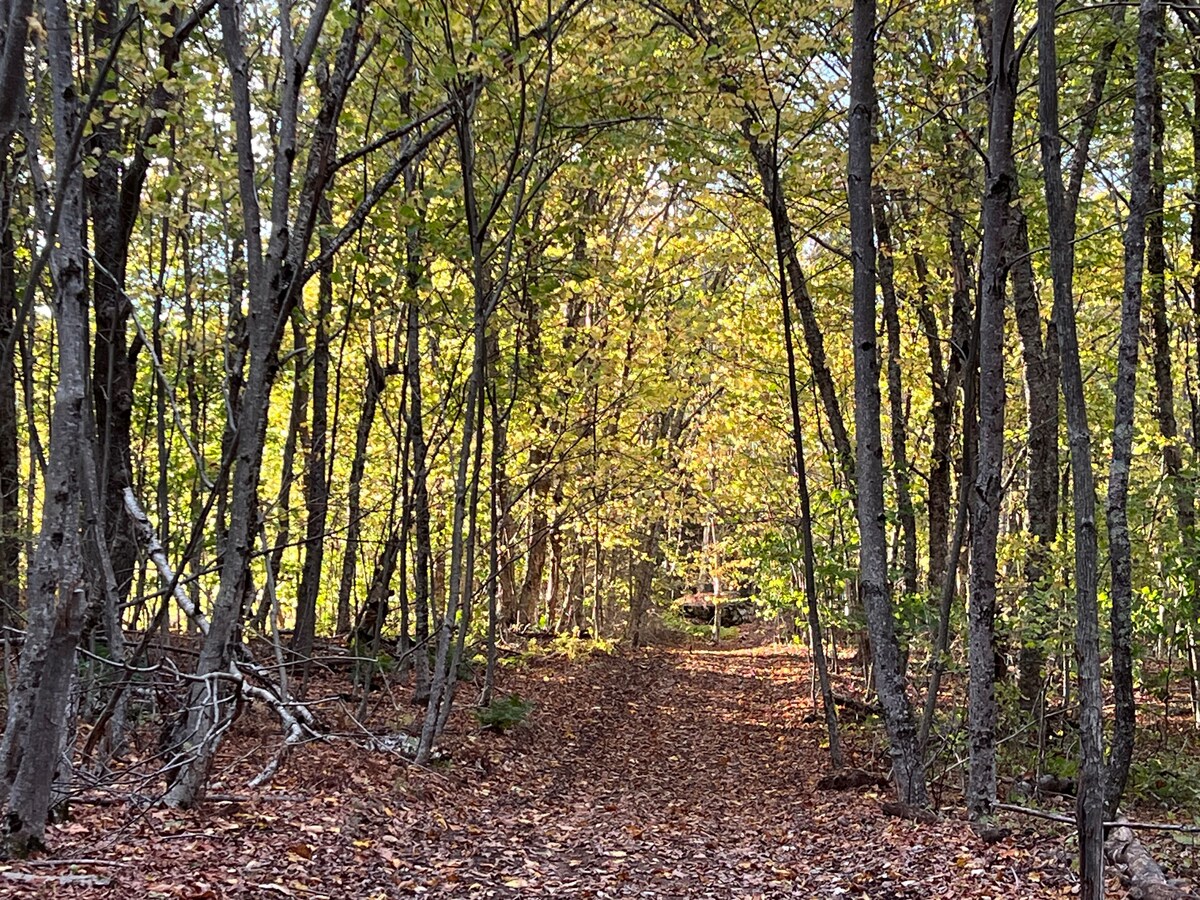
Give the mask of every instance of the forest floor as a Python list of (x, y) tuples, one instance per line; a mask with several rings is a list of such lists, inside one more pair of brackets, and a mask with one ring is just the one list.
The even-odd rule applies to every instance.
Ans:
[[(886, 788), (820, 791), (815, 784), (829, 770), (821, 720), (812, 715), (808, 664), (801, 649), (770, 644), (752, 636), (721, 646), (661, 647), (578, 658), (542, 656), (502, 668), (499, 687), (535, 701), (528, 723), (500, 736), (483, 733), (468, 714), (457, 714), (445, 738), (450, 764), (424, 770), (349, 738), (305, 745), (294, 753), (269, 787), (257, 793), (242, 787), (279, 741), (271, 722), (257, 711), (240, 719), (208, 802), (191, 812), (104, 802), (76, 804), (71, 821), (53, 827), (46, 859), (0, 866), (0, 896), (239, 898), (575, 897), (580, 898), (1038, 898), (1071, 895), (1070, 847), (1034, 822), (987, 846), (952, 812), (938, 824), (916, 824), (881, 813)], [(865, 727), (850, 736), (852, 763), (886, 775), (881, 746)], [(397, 698), (372, 718), (381, 727), (410, 723), (413, 711)], [(105, 886), (46, 880), (65, 873), (110, 880)], [(35, 882), (12, 881), (6, 873), (31, 876)], [(459, 706), (472, 702), (464, 689)]]

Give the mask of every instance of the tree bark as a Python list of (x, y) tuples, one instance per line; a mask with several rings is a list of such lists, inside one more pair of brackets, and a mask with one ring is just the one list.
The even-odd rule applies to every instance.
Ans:
[(1080, 858), (1081, 896), (1088, 900), (1101, 900), (1104, 892), (1103, 820), (1104, 798), (1102, 703), (1097, 590), (1097, 529), (1095, 519), (1095, 487), (1091, 461), (1091, 447), (1073, 296), (1074, 251), (1073, 242), (1073, 213), (1069, 210), (1063, 186), (1058, 102), (1055, 0), (1039, 0), (1037, 25), (1040, 143), (1049, 225), (1051, 275), (1054, 293), (1054, 318), (1058, 328), (1062, 386), (1071, 460), (1075, 553), (1076, 624), (1075, 637), (1080, 709), (1080, 759), (1076, 813)]
[(903, 803), (925, 805), (927, 797), (923, 765), (916, 744), (916, 731), (905, 688), (903, 665), (895, 628), (893, 605), (888, 594), (879, 377), (880, 362), (875, 323), (876, 272), (871, 199), (871, 149), (875, 100), (874, 73), (874, 39), (876, 8), (875, 0), (854, 0), (852, 15), (853, 41), (850, 94), (848, 192), (853, 269), (853, 332), (855, 365), (857, 512), (860, 536), (860, 586), (870, 634), (877, 692), (883, 707), (898, 794)]
[[(130, 347), (126, 334), (132, 309), (124, 288), (133, 232), (140, 210), (142, 191), (152, 163), (151, 145), (165, 129), (164, 113), (175, 98), (167, 79), (158, 82), (145, 100), (150, 114), (128, 146), (112, 101), (103, 99), (118, 91), (119, 73), (115, 62), (106, 72), (96, 112), (100, 115), (84, 146), (96, 168), (85, 184), (93, 237), (92, 300), (95, 320), (91, 386), (98, 438), (97, 478), (102, 497), (102, 522), (120, 603), (127, 599), (137, 563), (136, 538), (124, 506), (124, 490), (132, 485), (131, 433), (136, 375), (135, 363), (140, 341)], [(215, 0), (205, 0), (185, 18), (176, 7), (162, 14), (166, 24), (159, 48), (161, 67), (170, 74), (176, 72), (184, 43), (212, 8)], [(127, 26), (115, 0), (98, 0), (90, 25), (95, 48), (101, 54), (114, 54)], [(100, 581), (91, 585), (93, 597), (107, 595)], [(103, 613), (110, 622), (118, 613), (108, 608)]]
[[(18, 440), (19, 428), (17, 406), (15, 356), (9, 353), (0, 353), (0, 628), (5, 627), (20, 608), (21, 537), (23, 521), (20, 504), (20, 456)], [(12, 346), (17, 339), (18, 291), (16, 272), (16, 242), (12, 218), (15, 208), (13, 161), (5, 153), (0, 161), (0, 349)]]
[(50, 258), (55, 288), (53, 308), (58, 342), (58, 376), (45, 481), (41, 529), (28, 569), (26, 638), (15, 683), (9, 690), (7, 724), (0, 745), (0, 809), (3, 813), (3, 842), (8, 853), (23, 855), (41, 846), (58, 768), (63, 761), (64, 739), (74, 724), (67, 719), (77, 642), (82, 629), (87, 605), (81, 535), (84, 526), (82, 502), (86, 406), (87, 314), (87, 257), (83, 241), (85, 228), (82, 171), (71, 151), (78, 113), (70, 20), (64, 0), (46, 0), (45, 9), (53, 116), (53, 133), (60, 202), (60, 234)]
[(1124, 276), (1116, 377), (1114, 419), (1106, 514), (1108, 528), (1112, 601), (1110, 617), (1114, 700), (1114, 725), (1105, 786), (1105, 805), (1110, 816), (1115, 815), (1127, 780), (1133, 752), (1136, 725), (1132, 657), (1133, 622), (1132, 554), (1127, 511), (1134, 424), (1136, 380), (1139, 350), (1147, 217), (1153, 214), (1161, 219), (1161, 210), (1151, 206), (1158, 199), (1152, 179), (1152, 157), (1159, 107), (1156, 67), (1157, 48), (1161, 39), (1161, 9), (1158, 0), (1142, 0), (1139, 6), (1138, 53), (1136, 66), (1129, 209), (1124, 238)]
[(949, 535), (952, 494), (953, 453), (952, 448), (958, 381), (946, 364), (941, 327), (930, 293), (928, 266), (924, 253), (918, 245), (910, 248), (917, 278), (917, 317), (925, 336), (930, 365), (931, 417), (933, 421), (930, 451), (930, 473), (926, 502), (928, 513), (927, 540), (928, 544), (927, 587), (930, 592), (940, 592), (943, 584)]
[[(311, 135), (306, 170), (296, 198), (292, 186), (297, 153), (297, 123), (301, 87), (329, 9), (329, 0), (321, 0), (312, 13), (301, 41), (294, 45), (290, 17), (280, 15), (280, 36), (283, 60), (268, 230), (261, 216), (252, 120), (251, 81), (240, 8), (233, 0), (219, 2), (223, 49), (230, 72), (239, 193), (242, 207), (248, 278), (248, 364), (239, 415), (235, 425), (229, 525), (210, 627), (201, 649), (187, 707), (188, 712), (176, 734), (183, 749), (170, 763), (170, 785), (164, 799), (169, 805), (190, 806), (201, 795), (211, 761), (219, 745), (223, 729), (218, 727), (231, 710), (214, 674), (225, 670), (241, 620), (256, 530), (257, 496), (265, 443), (271, 387), (276, 373), (282, 326), (288, 319), (309, 270), (305, 263), (320, 201), (332, 163), (335, 129), (356, 63), (362, 5), (356, 5), (354, 18), (343, 31)], [(264, 253), (262, 234), (271, 234)]]
[[(783, 242), (776, 222), (776, 245), (784, 335), (788, 372), (788, 390), (800, 512), (798, 528), (802, 546), (804, 569), (803, 577), (810, 648), (821, 694), (823, 711), (829, 743), (830, 763), (837, 770), (845, 765), (840, 743), (836, 707), (824, 647), (815, 574), (816, 564), (813, 536), (811, 503), (804, 448), (790, 304)], [(777, 141), (772, 146), (777, 157)], [(778, 190), (778, 178), (773, 181)]]
[(1018, 685), (1022, 708), (1033, 711), (1042, 692), (1042, 675), (1045, 657), (1046, 626), (1042, 596), (1050, 570), (1050, 554), (1057, 535), (1059, 443), (1059, 405), (1056, 331), (1052, 322), (1048, 323), (1043, 337), (1042, 318), (1036, 293), (1026, 219), (1022, 210), (1014, 206), (1009, 234), (1011, 242), (1012, 301), (1021, 344), (1025, 385), (1028, 438), (1026, 504), (1029, 531), (1034, 542), (1025, 560), (1025, 614), (1018, 661)]
[[(1165, 190), (1163, 169), (1162, 132), (1164, 125), (1160, 102), (1155, 110), (1152, 192), (1149, 214), (1147, 218), (1146, 291), (1151, 313), (1151, 344), (1154, 384), (1154, 416), (1162, 438), (1163, 466), (1173, 502), (1180, 543), (1186, 560), (1190, 560), (1191, 579), (1195, 579), (1196, 519), (1195, 499), (1189, 477), (1185, 474), (1182, 450), (1183, 441), (1177, 421), (1172, 359), (1173, 354), (1171, 324), (1167, 311), (1165, 274), (1166, 268), (1164, 224), (1162, 210)], [(1200, 249), (1200, 221), (1193, 206), (1192, 219), (1193, 233), (1197, 238), (1193, 248)], [(1196, 77), (1196, 97), (1200, 99), (1200, 73)], [(1193, 265), (1200, 263), (1200, 253), (1193, 250)], [(1200, 172), (1200, 145), (1198, 148), (1195, 172)], [(1196, 135), (1200, 139), (1200, 118), (1195, 118)]]
[[(328, 322), (332, 315), (333, 285), (333, 258), (330, 254), (328, 261), (322, 265), (319, 276), (318, 300), (312, 356), (312, 369), (310, 447), (305, 469), (306, 528), (304, 542), (304, 561), (297, 602), (297, 621), (292, 643), (292, 651), (305, 660), (303, 668), (307, 680), (308, 660), (312, 652), (316, 626), (317, 604), (319, 598), (328, 506), (327, 461), (329, 372), (330, 360)], [(349, 615), (343, 623), (339, 608), (337, 633), (349, 632)], [(328, 201), (323, 201), (321, 216), (327, 222), (330, 216)], [(322, 239), (323, 252), (327, 242)]]
[(6, 0), (0, 7), (0, 145), (7, 150), (9, 139), (17, 129), (22, 99), (25, 94), (25, 54), (30, 23), (33, 16), (34, 0)]
[(1006, 240), (1016, 183), (1012, 144), (1018, 69), (1012, 33), (1013, 0), (995, 0), (992, 9), (992, 26), (989, 58), (991, 75), (986, 184), (983, 200), (980, 272), (978, 427), (975, 471), (970, 504), (971, 521), (968, 714), (970, 762), (966, 802), (972, 819), (989, 815), (996, 800), (996, 673), (994, 636), (996, 609), (997, 545), (1002, 494), (1006, 384), (1004, 375), (1005, 309), (1007, 271)]
[(881, 193), (876, 189), (873, 199), (874, 224), (878, 242), (878, 276), (887, 344), (887, 363), (886, 368), (892, 451), (892, 471), (897, 499), (897, 508), (903, 546), (903, 593), (913, 597), (918, 592), (917, 531), (912, 495), (907, 441), (908, 421), (903, 390), (901, 364), (901, 329), (894, 275), (894, 251), (887, 208)]
[[(96, 171), (86, 184), (95, 248), (92, 295), (95, 322), (95, 340), (91, 381), (98, 437), (98, 478), (103, 497), (103, 521), (121, 599), (127, 597), (136, 564), (136, 546), (123, 504), (124, 489), (132, 485), (131, 433), (135, 371), (125, 332), (131, 310), (124, 289), (132, 226), (137, 204), (127, 212), (122, 209), (121, 161), (123, 150), (119, 124), (107, 117), (112, 108), (108, 104), (100, 110), (104, 115), (86, 142), (87, 152), (95, 159)], [(119, 12), (114, 0), (98, 0), (91, 24), (97, 49), (104, 53), (118, 40)], [(109, 69), (105, 86), (109, 91), (117, 88), (117, 71)], [(103, 596), (98, 583), (92, 586), (93, 601)]]

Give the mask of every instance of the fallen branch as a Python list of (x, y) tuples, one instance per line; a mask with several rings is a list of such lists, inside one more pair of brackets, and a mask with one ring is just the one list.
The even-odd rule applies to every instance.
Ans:
[(128, 868), (134, 868), (133, 864), (127, 862), (92, 858), (68, 858), (64, 859), (42, 859), (32, 860), (26, 859), (21, 861), (21, 866), (32, 867), (82, 866), (98, 866)]
[[(272, 709), (280, 721), (284, 734), (284, 740), (279, 751), (261, 772), (248, 783), (252, 787), (260, 787), (271, 779), (292, 746), (321, 735), (315, 717), (305, 705), (287, 700), (269, 670), (257, 664), (246, 644), (240, 644), (234, 649), (228, 671), (243, 696), (262, 703)], [(132, 488), (126, 487), (124, 491), (125, 506), (147, 555), (158, 570), (172, 597), (193, 625), (204, 635), (209, 635), (210, 622), (196, 606), (183, 587), (147, 515), (140, 505)], [(250, 677), (260, 683), (251, 684)]]
[(13, 871), (0, 872), (0, 879), (27, 884), (40, 885), (55, 884), (61, 886), (106, 887), (113, 885), (113, 879), (108, 877), (82, 874), (64, 874), (60, 875), (28, 873)]
[(996, 803), (993, 808), (1008, 811), (1040, 819), (1067, 824), (1076, 825), (1075, 817), (1007, 803)]
[[(1153, 823), (1122, 820), (1115, 821), (1107, 821), (1102, 824), (1106, 829), (1119, 828), (1125, 828), (1135, 830), (1143, 830), (1195, 834), (1200, 834), (1200, 825), (1190, 825), (1170, 823)], [(1073, 825), (1077, 824), (1074, 816), (1050, 812), (1007, 803), (996, 803), (995, 808), (1038, 818)]]
[(1130, 888), (1130, 897), (1142, 900), (1173, 900), (1196, 896), (1187, 889), (1171, 883), (1162, 869), (1140, 842), (1130, 827), (1125, 823), (1121, 823), (1113, 831), (1106, 843), (1105, 850), (1112, 862), (1124, 868)]

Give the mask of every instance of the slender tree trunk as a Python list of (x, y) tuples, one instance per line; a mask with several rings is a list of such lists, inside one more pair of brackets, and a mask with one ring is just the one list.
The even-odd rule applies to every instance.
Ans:
[(1029, 531), (1034, 541), (1025, 560), (1025, 614), (1018, 661), (1018, 685), (1022, 707), (1031, 712), (1040, 707), (1048, 611), (1042, 598), (1050, 574), (1050, 555), (1057, 536), (1059, 441), (1059, 406), (1057, 352), (1057, 337), (1053, 324), (1049, 322), (1043, 338), (1042, 319), (1035, 287), (1025, 215), (1018, 207), (1013, 207), (1009, 235), (1013, 309), (1021, 340), (1025, 385), (1028, 438), (1027, 484), (1026, 503)]
[(408, 332), (407, 339), (407, 378), (409, 389), (409, 413), (407, 424), (413, 447), (413, 492), (415, 552), (414, 557), (414, 592), (415, 640), (419, 649), (415, 656), (414, 681), (414, 698), (419, 702), (428, 699), (429, 683), (429, 644), (430, 634), (432, 567), (433, 560), (430, 525), (430, 505), (428, 489), (428, 451), (423, 428), (423, 403), (420, 364), (419, 316), (416, 303), (410, 303), (407, 313)]
[[(293, 343), (291, 353), (294, 358), (292, 388), (287, 427), (281, 459), (280, 486), (274, 505), (279, 523), (272, 550), (265, 562), (273, 580), (279, 581), (284, 555), (292, 545), (292, 526), (293, 522), (292, 493), (295, 483), (295, 463), (298, 445), (308, 445), (307, 424), (310, 390), (307, 368), (308, 352), (302, 316), (296, 313), (292, 318)], [(266, 626), (271, 604), (270, 597), (264, 596), (252, 621), (252, 628), (261, 629)]]
[[(448, 709), (443, 709), (452, 689), (453, 649), (457, 636), (461, 614), (465, 623), (472, 585), (472, 573), (464, 564), (473, 554), (469, 539), (468, 522), (475, 510), (470, 509), (479, 470), (470, 463), (478, 458), (474, 445), (480, 440), (477, 425), (477, 411), (484, 372), (485, 349), (484, 312), (486, 302), (482, 285), (482, 273), (477, 271), (473, 363), (465, 390), (461, 441), (457, 454), (451, 525), (451, 551), (446, 609), (438, 628), (438, 641), (425, 716), (416, 759), (417, 764), (427, 763)], [(464, 172), (473, 173), (473, 166), (463, 163)], [(480, 254), (474, 254), (477, 268), (481, 265)], [(471, 159), (470, 151), (463, 151), (466, 158)], [(462, 129), (470, 127), (460, 123)]]
[(957, 401), (957, 385), (953, 383), (946, 365), (941, 327), (930, 293), (928, 266), (923, 252), (918, 245), (911, 248), (917, 280), (918, 303), (917, 308), (918, 319), (925, 335), (930, 364), (931, 417), (933, 422), (930, 450), (930, 473), (926, 503), (928, 511), (928, 545), (927, 586), (931, 593), (941, 590), (950, 530), (953, 462), (952, 456), (953, 426)]
[(848, 190), (854, 277), (853, 301), (857, 458), (857, 509), (860, 538), (860, 585), (870, 633), (877, 692), (883, 707), (893, 763), (893, 774), (901, 801), (924, 806), (927, 796), (923, 765), (916, 746), (916, 731), (908, 700), (891, 599), (888, 594), (879, 378), (880, 361), (876, 335), (875, 296), (876, 280), (871, 198), (871, 148), (875, 99), (874, 76), (874, 39), (876, 8), (875, 0), (854, 0), (852, 16), (853, 40), (850, 93)]
[(845, 426), (837, 391), (825, 352), (824, 335), (818, 320), (800, 260), (785, 196), (770, 148), (761, 143), (753, 134), (748, 121), (743, 126), (743, 131), (754, 159), (762, 187), (764, 200), (775, 226), (778, 251), (784, 258), (793, 301), (800, 319), (811, 371), (828, 420), (838, 464), (850, 492), (855, 490), (855, 453)]
[(955, 519), (949, 550), (941, 567), (943, 581), (939, 588), (938, 617), (929, 680), (918, 735), (918, 745), (924, 758), (936, 711), (941, 681), (947, 664), (950, 644), (950, 620), (958, 579), (959, 563), (966, 534), (970, 502), (970, 490), (975, 478), (977, 448), (978, 379), (977, 374), (980, 332), (979, 318), (977, 314), (969, 331), (965, 359), (957, 371), (955, 380), (962, 380), (964, 388), (962, 433), (962, 474), (959, 480)]
[[(1197, 377), (1200, 382), (1200, 190), (1196, 190), (1191, 198), (1190, 215), (1189, 252), (1192, 269), (1190, 326), (1196, 338), (1195, 360)], [(1200, 185), (1200, 45), (1200, 16), (1185, 17), (1185, 23), (1193, 39), (1191, 55), (1192, 78), (1192, 102), (1190, 112), (1190, 120), (1192, 143), (1192, 172), (1193, 184)], [(1196, 560), (1197, 533), (1195, 527), (1195, 478), (1190, 478), (1186, 484), (1179, 483), (1177, 503), (1181, 511), (1186, 510), (1180, 521), (1185, 545), (1191, 559)], [(1200, 404), (1188, 389), (1191, 409), (1190, 434), (1193, 460), (1200, 458)], [(1195, 666), (1191, 666), (1190, 684), (1195, 720), (1200, 723), (1200, 693)], [(1200, 611), (1192, 598), (1188, 625), (1186, 629), (1189, 636), (1194, 633), (1194, 624), (1200, 616)], [(1193, 585), (1200, 572), (1200, 562), (1193, 562)], [(1189, 527), (1184, 528), (1185, 519)]]
[[(136, 549), (123, 507), (124, 488), (132, 484), (130, 438), (135, 375), (125, 333), (130, 310), (124, 291), (129, 240), (123, 235), (120, 182), (121, 133), (118, 124), (105, 116), (89, 136), (88, 149), (96, 161), (96, 172), (86, 183), (95, 247), (93, 299), (96, 326), (92, 378), (99, 442), (100, 485), (105, 496), (104, 515), (112, 559), (123, 598), (128, 593), (136, 559)], [(121, 24), (116, 2), (99, 0), (91, 24), (97, 49), (103, 53), (114, 43)], [(117, 88), (117, 71), (110, 71), (106, 85), (111, 91)]]
[(1104, 792), (1102, 705), (1097, 588), (1097, 529), (1095, 519), (1095, 487), (1091, 461), (1091, 447), (1073, 297), (1074, 250), (1072, 240), (1073, 226), (1063, 187), (1058, 102), (1055, 0), (1039, 0), (1037, 25), (1039, 85), (1040, 143), (1048, 212), (1051, 274), (1054, 292), (1054, 316), (1058, 329), (1062, 385), (1071, 459), (1074, 513), (1076, 617), (1075, 651), (1078, 668), (1080, 716), (1080, 759), (1076, 813), (1080, 853), (1081, 896), (1087, 900), (1101, 900), (1104, 892), (1103, 824)]
[[(294, 42), (292, 19), (281, 11), (279, 22), (282, 60), (269, 222), (261, 217), (250, 73), (240, 7), (232, 0), (219, 0), (222, 46), (231, 77), (231, 104), (248, 275), (248, 363), (239, 414), (234, 427), (229, 524), (209, 629), (202, 645), (184, 717), (175, 733), (181, 749), (170, 762), (170, 785), (163, 800), (169, 805), (188, 806), (198, 800), (233, 706), (216, 673), (227, 668), (242, 619), (257, 528), (257, 497), (265, 446), (271, 388), (277, 369), (282, 327), (290, 315), (307, 277), (306, 260), (320, 202), (332, 163), (334, 134), (357, 57), (362, 4), (355, 4), (354, 19), (343, 29), (312, 131), (306, 168), (297, 199), (293, 194), (301, 84), (311, 60), (306, 56), (324, 25), (330, 3), (320, 0), (309, 18), (306, 35), (314, 39)], [(263, 233), (270, 234), (264, 249)]]
[(1139, 350), (1147, 216), (1161, 217), (1161, 210), (1151, 206), (1159, 197), (1152, 179), (1152, 163), (1159, 106), (1156, 73), (1157, 48), (1161, 39), (1161, 9), (1158, 0), (1142, 0), (1139, 7), (1139, 20), (1130, 187), (1130, 208), (1124, 236), (1124, 278), (1116, 379), (1113, 436), (1106, 510), (1109, 540), (1112, 601), (1110, 617), (1114, 700), (1114, 724), (1105, 789), (1105, 803), (1109, 815), (1115, 816), (1127, 779), (1132, 758), (1136, 723), (1132, 656), (1133, 622), (1132, 554), (1127, 511), (1134, 426), (1136, 380)]
[(25, 92), (26, 75), (25, 68), (25, 54), (30, 24), (34, 17), (34, 0), (10, 0), (0, 7), (0, 146), (7, 148), (9, 140), (18, 127), (20, 111)]
[[(23, 521), (20, 503), (20, 455), (18, 441), (19, 428), (17, 406), (15, 354), (4, 352), (0, 355), (0, 628), (5, 627), (20, 607), (21, 538)], [(0, 161), (0, 348), (9, 348), (17, 339), (18, 287), (16, 273), (16, 243), (12, 218), (15, 208), (13, 160), (4, 151)]]
[[(1162, 133), (1164, 126), (1160, 97), (1155, 109), (1152, 193), (1147, 221), (1146, 288), (1151, 313), (1152, 333), (1152, 357), (1154, 381), (1154, 414), (1162, 439), (1163, 464), (1174, 504), (1179, 537), (1186, 559), (1191, 560), (1190, 577), (1196, 584), (1196, 513), (1193, 487), (1185, 471), (1175, 405), (1175, 387), (1173, 378), (1171, 325), (1166, 302), (1166, 267), (1163, 204), (1165, 190), (1163, 166)], [(1200, 193), (1192, 212), (1192, 265), (1200, 264), (1200, 221), (1196, 213), (1200, 206)], [(1200, 71), (1194, 77), (1196, 105), (1196, 115), (1193, 120), (1194, 135), (1200, 140)], [(1196, 147), (1195, 172), (1200, 173), (1200, 143)]]
[(804, 566), (804, 585), (810, 648), (821, 694), (823, 710), (829, 743), (830, 763), (835, 768), (843, 767), (844, 761), (840, 744), (837, 715), (824, 647), (815, 577), (816, 561), (813, 538), (811, 501), (805, 460), (790, 302), (788, 295), (785, 257), (776, 221), (776, 243), (784, 336), (788, 370), (788, 391), (800, 510), (798, 529), (801, 540)]
[[(168, 78), (158, 82), (146, 102), (150, 114), (128, 147), (113, 101), (105, 99), (118, 91), (119, 62), (109, 68), (95, 113), (99, 117), (85, 143), (87, 155), (94, 161), (94, 172), (85, 182), (94, 245), (92, 297), (95, 322), (95, 342), (90, 383), (98, 435), (98, 482), (103, 501), (102, 518), (120, 603), (127, 599), (137, 564), (136, 536), (124, 506), (124, 490), (132, 485), (131, 430), (136, 376), (135, 363), (140, 343), (129, 346), (126, 333), (132, 310), (125, 292), (126, 272), (134, 227), (140, 211), (142, 190), (152, 163), (152, 145), (165, 129), (164, 113), (174, 98)], [(161, 68), (173, 75), (179, 64), (182, 45), (214, 4), (210, 0), (184, 18), (176, 7), (161, 14), (163, 28), (158, 49)], [(95, 50), (103, 56), (113, 51), (122, 38), (126, 25), (115, 0), (98, 0), (90, 24)], [(109, 596), (100, 581), (91, 586), (95, 596)], [(104, 616), (110, 623), (118, 613), (105, 609)]]
[(881, 191), (875, 189), (873, 199), (874, 224), (878, 243), (877, 268), (887, 345), (886, 373), (891, 431), (892, 467), (903, 546), (903, 593), (911, 597), (918, 593), (917, 530), (911, 490), (911, 476), (908, 455), (908, 418), (905, 408), (901, 367), (901, 329), (894, 276), (894, 250), (886, 205)]
[[(503, 508), (504, 499), (501, 487), (503, 480), (503, 460), (506, 450), (506, 423), (498, 402), (496, 377), (491, 377), (488, 400), (491, 423), (491, 438), (489, 462), (489, 516), (487, 592), (488, 612), (486, 639), (487, 658), (483, 694), (480, 703), (484, 705), (491, 703), (494, 686), (497, 657), (497, 633), (499, 622), (499, 607), (498, 598), (500, 571), (500, 543), (505, 515)], [(489, 352), (489, 360), (493, 361), (498, 354), (493, 335), (492, 346), (494, 352)]]
[(633, 571), (631, 584), (629, 638), (631, 644), (635, 649), (643, 645), (645, 637), (644, 630), (646, 614), (652, 603), (654, 579), (658, 566), (663, 528), (662, 520), (655, 518), (641, 536), (636, 561), (631, 561)]
[[(1192, 200), (1190, 222), (1190, 257), (1193, 275), (1191, 288), (1194, 320), (1200, 325), (1200, 190), (1196, 190)], [(1193, 155), (1192, 162), (1192, 173), (1194, 183), (1200, 184), (1200, 50), (1193, 44), (1192, 56), (1192, 90), (1191, 131)], [(1200, 42), (1200, 19), (1191, 30), (1195, 40)], [(1200, 444), (1200, 432), (1195, 439)]]
[(987, 174), (982, 212), (981, 287), (979, 319), (979, 398), (978, 445), (970, 507), (971, 523), (968, 708), (970, 763), (967, 791), (968, 810), (973, 819), (989, 815), (996, 798), (996, 750), (995, 643), (997, 549), (1003, 470), (1005, 401), (1004, 354), (1006, 279), (1008, 264), (1005, 248), (1016, 184), (1012, 145), (1018, 67), (1012, 35), (1013, 0), (996, 0), (992, 8), (991, 46), (989, 56), (991, 74)]
[(370, 437), (380, 397), (386, 385), (387, 374), (373, 350), (366, 360), (367, 370), (363, 398), (355, 434), (355, 444), (351, 463), (348, 490), (346, 535), (337, 602), (338, 617), (343, 609), (349, 615), (358, 569), (362, 523), (361, 495), (370, 443)]
[[(304, 544), (304, 561), (297, 603), (297, 620), (292, 642), (292, 652), (305, 659), (304, 672), (306, 682), (315, 635), (317, 608), (320, 589), (328, 506), (327, 461), (329, 372), (330, 360), (328, 325), (332, 315), (333, 285), (333, 261), (331, 256), (319, 273), (318, 301), (312, 357), (312, 373), (310, 449), (305, 469), (306, 526)], [(328, 201), (321, 203), (321, 217), (328, 221), (330, 214)], [(350, 622), (341, 623), (339, 615), (338, 633), (348, 633)], [(324, 238), (321, 243), (323, 255), (328, 245)]]

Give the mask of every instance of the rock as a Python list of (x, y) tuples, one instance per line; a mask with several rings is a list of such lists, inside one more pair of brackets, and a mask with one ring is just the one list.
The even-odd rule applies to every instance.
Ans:
[(755, 618), (755, 609), (752, 600), (733, 597), (726, 598), (716, 597), (709, 593), (699, 593), (680, 598), (674, 602), (674, 606), (683, 617), (694, 623), (712, 625), (719, 610), (721, 626), (735, 626), (748, 623)]

